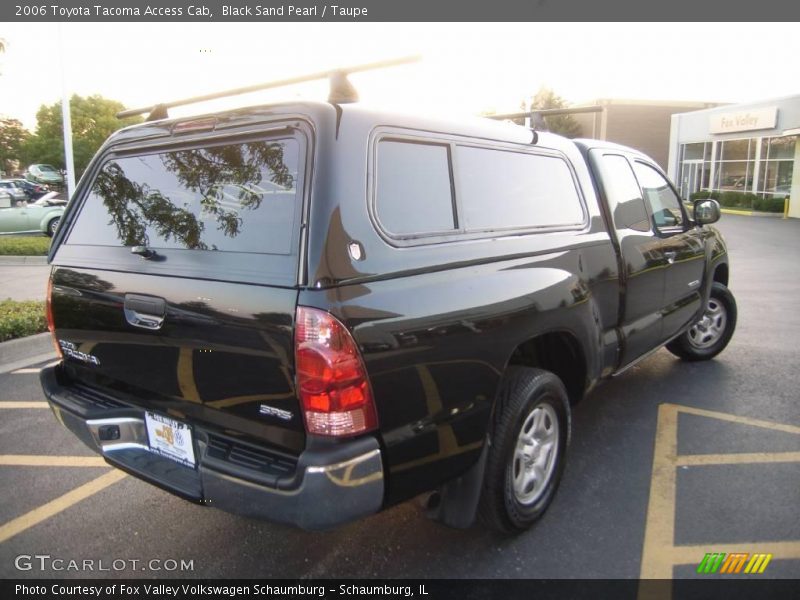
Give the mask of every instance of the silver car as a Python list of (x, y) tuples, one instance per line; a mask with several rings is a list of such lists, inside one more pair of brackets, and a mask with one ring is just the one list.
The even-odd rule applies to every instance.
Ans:
[(4, 191), (10, 195), (13, 201), (24, 201), (28, 199), (27, 195), (24, 190), (16, 186), (14, 182), (10, 180), (0, 180), (0, 190)]

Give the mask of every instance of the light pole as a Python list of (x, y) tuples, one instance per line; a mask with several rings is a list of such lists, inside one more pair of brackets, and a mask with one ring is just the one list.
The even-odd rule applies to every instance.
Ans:
[(67, 198), (71, 199), (73, 193), (75, 188), (75, 175), (73, 155), (70, 105), (66, 81), (66, 71), (65, 50), (63, 40), (62, 24), (58, 22), (57, 26), (62, 85), (62, 113), (64, 144), (65, 161), (67, 174), (66, 180), (67, 192)]

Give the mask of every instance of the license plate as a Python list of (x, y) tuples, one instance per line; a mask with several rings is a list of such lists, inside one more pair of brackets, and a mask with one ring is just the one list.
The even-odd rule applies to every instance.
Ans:
[(195, 467), (195, 458), (193, 449), (191, 429), (187, 424), (150, 412), (145, 412), (145, 419), (149, 441), (150, 451), (190, 467)]

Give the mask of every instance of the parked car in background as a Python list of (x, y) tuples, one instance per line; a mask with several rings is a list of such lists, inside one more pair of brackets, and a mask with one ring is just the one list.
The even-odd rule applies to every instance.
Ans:
[(35, 183), (60, 186), (63, 185), (64, 181), (62, 173), (57, 169), (51, 165), (47, 164), (34, 164), (29, 166), (24, 175), (26, 179)]
[(65, 209), (61, 206), (41, 205), (24, 201), (14, 201), (8, 193), (0, 190), (0, 235), (30, 233), (43, 233), (52, 237), (56, 230)]
[(35, 201), (34, 204), (38, 205), (47, 206), (65, 206), (67, 203), (67, 198), (64, 197), (61, 192), (56, 191), (52, 191), (46, 193)]
[(48, 186), (44, 184), (35, 183), (22, 178), (13, 178), (6, 180), (13, 183), (18, 188), (23, 190), (27, 196), (28, 200), (36, 200), (48, 192), (49, 190)]
[(0, 189), (2, 189), (9, 194), (14, 202), (21, 201), (27, 201), (28, 197), (25, 191), (21, 188), (15, 185), (13, 181), (9, 180), (0, 180)]

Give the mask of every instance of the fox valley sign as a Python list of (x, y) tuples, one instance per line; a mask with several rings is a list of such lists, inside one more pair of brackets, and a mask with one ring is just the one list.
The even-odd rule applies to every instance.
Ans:
[(710, 116), (710, 133), (717, 134), (766, 129), (775, 128), (777, 121), (777, 107), (766, 108), (736, 112), (718, 114)]

